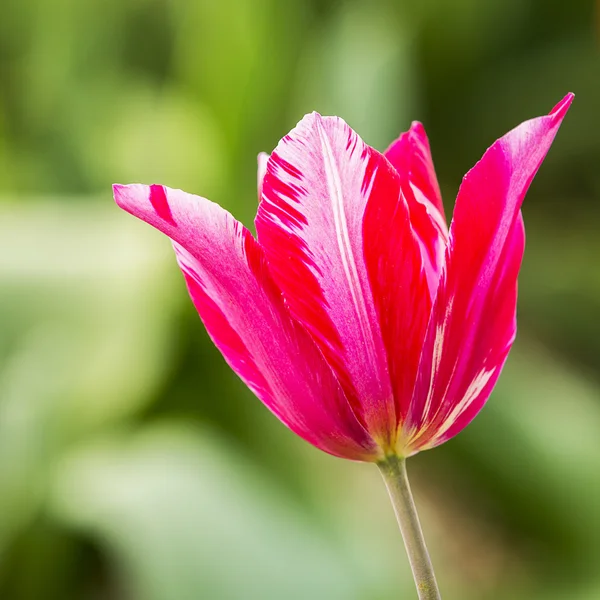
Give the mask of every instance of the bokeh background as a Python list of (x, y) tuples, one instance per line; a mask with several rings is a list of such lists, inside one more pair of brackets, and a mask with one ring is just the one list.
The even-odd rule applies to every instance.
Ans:
[(463, 174), (495, 139), (525, 119), (545, 113), (570, 90), (578, 96), (524, 204), (528, 243), (520, 284), (519, 337), (496, 391), (480, 417), (462, 434), (441, 448), (410, 460), (409, 468), (431, 551), (446, 600), (595, 600), (600, 592), (600, 10), (589, 0), (423, 0), (419, 2), (296, 0), (0, 0), (0, 598), (7, 600), (389, 600), (415, 597), (401, 540), (377, 469), (328, 457), (289, 433), (233, 375), (210, 342), (188, 299), (167, 239), (114, 207), (110, 186), (113, 182), (159, 182), (212, 198), (250, 226), (256, 209), (256, 154), (271, 149), (306, 111), (343, 116), (371, 144), (382, 149), (416, 118), (427, 126), (448, 215)]

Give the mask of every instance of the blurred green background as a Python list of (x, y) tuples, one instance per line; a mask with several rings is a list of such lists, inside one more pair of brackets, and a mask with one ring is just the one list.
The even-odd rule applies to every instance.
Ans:
[(412, 459), (408, 465), (445, 600), (600, 599), (600, 10), (589, 0), (423, 0), (419, 2), (296, 0), (0, 0), (0, 597), (4, 600), (257, 600), (389, 600), (415, 597), (400, 536), (376, 468), (326, 457), (286, 430), (234, 376), (210, 342), (188, 299), (167, 239), (114, 207), (110, 186), (114, 182), (159, 182), (212, 198), (250, 225), (256, 209), (256, 154), (270, 149), (306, 112), (342, 115), (370, 144), (382, 149), (416, 118), (426, 124), (449, 216), (460, 180), (488, 145), (522, 120), (545, 113), (570, 90), (578, 96), (524, 206), (529, 243), (520, 281), (520, 335), (493, 398), (473, 425), (445, 446)]

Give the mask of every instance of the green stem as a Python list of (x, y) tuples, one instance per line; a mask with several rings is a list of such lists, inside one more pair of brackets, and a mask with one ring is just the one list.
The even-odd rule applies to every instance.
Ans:
[(441, 598), (430, 558), (426, 546), (407, 476), (405, 459), (393, 456), (378, 464), (390, 496), (403, 538), (420, 600), (441, 600)]

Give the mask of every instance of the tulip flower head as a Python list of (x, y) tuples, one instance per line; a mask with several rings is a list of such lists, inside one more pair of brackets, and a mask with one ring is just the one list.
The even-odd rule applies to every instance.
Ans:
[(469, 424), (486, 402), (503, 367), (516, 333), (517, 278), (524, 250), (524, 229), (520, 208), (529, 185), (547, 153), (572, 99), (569, 94), (546, 116), (527, 121), (496, 141), (464, 178), (458, 194), (449, 231), (424, 127), (415, 121), (383, 154), (368, 146), (341, 118), (307, 114), (270, 155), (259, 156), (259, 202), (255, 237), (228, 212), (207, 199), (159, 185), (114, 185), (116, 204), (171, 237), (191, 298), (211, 337), (231, 367), (268, 408), (295, 433), (325, 452), (349, 459), (377, 462), (390, 455), (405, 457), (446, 442)]
[(517, 280), (525, 242), (521, 205), (530, 184), (547, 153), (573, 98), (570, 93), (546, 116), (528, 120), (495, 142), (462, 180), (449, 229), (424, 127), (416, 122), (382, 154), (367, 145), (341, 118), (307, 114), (270, 155), (259, 154), (256, 238), (228, 212), (209, 200), (160, 185), (114, 185), (116, 204), (162, 231), (171, 239), (192, 300), (208, 332), (230, 366), (267, 407), (294, 432), (321, 450), (343, 458), (377, 463), (391, 497), (421, 600), (439, 600), (440, 596), (407, 479), (405, 458), (448, 441), (469, 424), (485, 404), (500, 374), (516, 335)]

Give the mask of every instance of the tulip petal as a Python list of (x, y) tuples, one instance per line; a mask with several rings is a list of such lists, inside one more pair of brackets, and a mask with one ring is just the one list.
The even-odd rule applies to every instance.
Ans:
[(444, 260), (444, 254), (448, 237), (448, 232), (441, 195), (435, 172), (428, 139), (423, 125), (415, 121), (407, 132), (402, 133), (396, 141), (392, 143), (385, 153), (386, 157), (394, 167), (400, 176), (402, 191), (408, 203), (411, 216), (411, 224), (421, 243), (421, 251), (428, 279), (430, 294), (434, 299)]
[(257, 179), (258, 199), (259, 203), (262, 195), (262, 187), (264, 176), (266, 172), (267, 164), (269, 158), (268, 154), (264, 152), (260, 152), (257, 157)]
[(331, 369), (306, 331), (292, 319), (269, 273), (262, 251), (250, 233), (225, 210), (205, 199), (161, 186), (117, 185), (114, 189), (115, 201), (125, 210), (154, 226), (171, 238), (192, 299), (211, 337), (231, 367), (272, 412), (293, 431), (317, 447), (334, 455), (360, 460), (377, 460), (377, 452), (374, 443), (354, 415), (342, 390)]
[(263, 193), (256, 221), (258, 239), (265, 252), (272, 273), (294, 315), (307, 329), (320, 347), (342, 384), (357, 416), (378, 442), (385, 446), (395, 434), (397, 418), (384, 343), (367, 271), (363, 233), (363, 223), (366, 206), (374, 189), (385, 195), (387, 187), (390, 201), (397, 202), (400, 190), (397, 175), (383, 155), (368, 147), (342, 119), (312, 114), (306, 116), (279, 144), (269, 159), (263, 185)]
[[(380, 177), (374, 185), (366, 208), (363, 228), (367, 269), (376, 306), (381, 330), (386, 350), (396, 406), (397, 425), (405, 420), (411, 401), (422, 348), (432, 306), (427, 277), (421, 254), (421, 245), (411, 225), (411, 216), (406, 202), (400, 190), (398, 177), (392, 177), (391, 181)], [(383, 181), (385, 185), (376, 185)]]
[[(493, 322), (488, 325), (495, 330), (473, 340), (475, 347), (472, 355), (476, 357), (488, 354), (485, 363), (473, 378), (462, 398), (452, 409), (448, 415), (441, 411), (436, 422), (431, 423), (431, 429), (436, 432), (427, 447), (434, 447), (452, 438), (468, 425), (480, 411), (489, 397), (498, 379), (516, 335), (517, 279), (521, 264), (525, 245), (525, 233), (522, 215), (520, 213), (510, 233), (499, 267), (496, 272), (483, 312), (494, 316)], [(490, 348), (488, 339), (495, 339), (494, 347)]]
[(547, 116), (527, 121), (493, 144), (465, 177), (459, 191), (450, 232), (445, 264), (440, 281), (421, 359), (415, 392), (402, 438), (406, 452), (413, 452), (439, 444), (460, 431), (476, 415), (487, 399), (503, 365), (515, 334), (516, 283), (524, 245), (524, 236), (519, 210), (531, 182), (547, 153), (572, 100), (572, 95), (567, 95)]
[(447, 229), (443, 204), (440, 190), (433, 163), (429, 142), (423, 125), (415, 120), (408, 131), (401, 134), (388, 148), (384, 154), (401, 176), (405, 176), (409, 179), (411, 184), (421, 195), (418, 200), (427, 204), (437, 212), (431, 211), (435, 219), (440, 221), (440, 225)]

